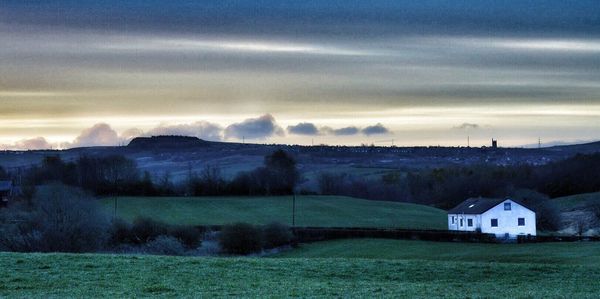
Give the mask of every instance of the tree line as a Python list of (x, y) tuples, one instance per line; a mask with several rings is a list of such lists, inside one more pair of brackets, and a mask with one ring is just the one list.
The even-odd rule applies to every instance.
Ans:
[(600, 167), (600, 153), (596, 154), (580, 154), (567, 159), (537, 166), (525, 164), (510, 166), (501, 166), (485, 164), (462, 166), (452, 166), (412, 171), (390, 171), (377, 178), (366, 179), (360, 176), (344, 173), (321, 173), (318, 178), (318, 190), (321, 194), (354, 196), (368, 199), (396, 201), (406, 201), (437, 206), (443, 208), (450, 208), (470, 197), (501, 197), (508, 196), (520, 189), (530, 189), (552, 198), (583, 193), (600, 191), (600, 176), (596, 175)]
[[(219, 168), (208, 165), (199, 173), (189, 171), (187, 178), (180, 182), (174, 182), (168, 173), (154, 179), (149, 172), (139, 170), (135, 161), (124, 156), (119, 155), (97, 156), (82, 156), (72, 161), (65, 161), (58, 156), (46, 156), (40, 164), (32, 167), (22, 174), (21, 183), (22, 190), (26, 198), (31, 198), (36, 186), (53, 182), (57, 182), (70, 186), (82, 188), (98, 196), (207, 196), (232, 195), (283, 195), (292, 193), (300, 177), (296, 165), (294, 158), (282, 150), (277, 150), (265, 157), (263, 166), (250, 171), (239, 172), (233, 179), (228, 180), (223, 177)], [(0, 176), (9, 176), (4, 170), (0, 168)]]

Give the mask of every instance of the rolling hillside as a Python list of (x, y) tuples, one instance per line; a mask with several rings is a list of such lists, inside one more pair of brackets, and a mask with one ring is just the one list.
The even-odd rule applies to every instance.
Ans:
[(562, 212), (567, 212), (575, 210), (584, 210), (592, 203), (600, 201), (600, 192), (596, 192), (594, 193), (590, 193), (580, 194), (562, 197), (557, 198), (553, 199)]
[[(115, 200), (117, 204), (117, 215), (131, 221), (136, 217), (145, 216), (175, 224), (210, 225), (226, 224), (236, 222), (245, 222), (257, 224), (265, 224), (275, 221), (288, 224), (292, 223), (292, 196), (280, 196), (278, 197), (198, 197), (194, 198), (160, 197), (123, 197), (102, 199), (102, 203), (109, 212), (114, 213)], [(391, 227), (429, 229), (446, 229), (446, 211), (426, 206), (413, 204), (363, 200), (354, 198), (337, 196), (298, 196), (296, 202), (296, 226), (369, 227)]]
[(600, 234), (600, 224), (597, 218), (594, 214), (593, 209), (591, 205), (600, 202), (600, 192), (593, 193), (589, 193), (579, 194), (552, 199), (560, 211), (562, 220), (562, 227), (561, 232), (568, 234), (579, 234), (581, 229), (583, 234), (594, 235)]

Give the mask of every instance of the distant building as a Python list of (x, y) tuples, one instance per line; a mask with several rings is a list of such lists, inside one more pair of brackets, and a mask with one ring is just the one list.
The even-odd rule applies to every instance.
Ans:
[(494, 148), (494, 149), (498, 147), (497, 144), (497, 140), (493, 139), (492, 140), (492, 148)]
[(510, 199), (501, 199), (471, 198), (463, 202), (454, 208), (448, 211), (448, 229), (459, 231), (479, 231), (483, 233), (495, 234), (498, 238), (515, 238), (519, 235), (536, 235), (536, 216), (535, 212), (522, 205)]
[(12, 199), (14, 187), (12, 181), (0, 181), (0, 206), (6, 206), (11, 199)]

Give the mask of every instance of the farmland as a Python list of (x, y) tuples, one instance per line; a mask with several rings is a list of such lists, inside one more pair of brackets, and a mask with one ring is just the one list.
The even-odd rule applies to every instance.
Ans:
[[(278, 196), (276, 197), (123, 197), (116, 198), (117, 208), (117, 215), (129, 221), (141, 216), (149, 217), (173, 224), (204, 225), (214, 225), (238, 222), (246, 222), (256, 224), (265, 224), (275, 221), (291, 225), (292, 217), (292, 196)], [(445, 211), (431, 207), (413, 204), (364, 200), (349, 197), (337, 196), (298, 196), (296, 202), (296, 225), (301, 226), (357, 227), (392, 227), (426, 229), (446, 229), (446, 216)], [(101, 201), (108, 212), (114, 213), (115, 198), (106, 198)]]
[(594, 193), (590, 193), (578, 194), (569, 196), (561, 197), (553, 199), (553, 202), (559, 207), (561, 211), (566, 212), (580, 209), (584, 209), (593, 203), (600, 202), (600, 192), (596, 192)]
[[(592, 298), (600, 296), (600, 286), (596, 283), (600, 280), (599, 259), (591, 255), (598, 250), (598, 245), (588, 243), (511, 245), (429, 243), (416, 241), (361, 240), (348, 240), (312, 244), (281, 255), (293, 257), (257, 258), (215, 258), (140, 256), (91, 254), (78, 255), (68, 254), (36, 254), (0, 253), (0, 268), (9, 269), (0, 278), (0, 297), (145, 297), (152, 296), (175, 297), (380, 297), (496, 297), (550, 297)], [(548, 253), (554, 264), (542, 257)], [(502, 253), (501, 247), (509, 253)]]
[(463, 243), (439, 242), (381, 239), (350, 239), (346, 240), (337, 240), (307, 244), (302, 244), (300, 248), (282, 253), (276, 257), (303, 258), (361, 258), (444, 261), (476, 262), (525, 263), (542, 263), (580, 265), (591, 265), (600, 266), (600, 243), (596, 242), (582, 243), (549, 243), (507, 244)]

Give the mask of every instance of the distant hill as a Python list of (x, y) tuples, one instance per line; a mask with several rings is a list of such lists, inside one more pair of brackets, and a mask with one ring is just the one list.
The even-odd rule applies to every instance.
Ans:
[(178, 149), (196, 147), (204, 147), (209, 145), (210, 143), (204, 140), (200, 139), (196, 137), (182, 136), (153, 136), (151, 137), (138, 137), (133, 139), (127, 146), (128, 148), (135, 149), (170, 149), (168, 148)]
[(550, 150), (565, 151), (576, 152), (581, 153), (585, 153), (596, 152), (600, 151), (600, 141), (596, 141), (596, 142), (585, 143), (579, 144), (563, 145), (559, 145), (546, 148)]
[(83, 155), (93, 156), (122, 155), (134, 160), (142, 171), (148, 171), (155, 179), (168, 175), (176, 182), (186, 179), (191, 171), (199, 173), (207, 166), (217, 166), (225, 178), (231, 178), (241, 171), (249, 171), (263, 164), (264, 156), (278, 149), (284, 149), (293, 155), (298, 162), (300, 171), (306, 180), (301, 187), (313, 191), (317, 186), (316, 178), (322, 172), (341, 173), (379, 177), (388, 171), (401, 171), (457, 165), (487, 164), (492, 165), (515, 165), (519, 164), (540, 165), (569, 158), (579, 153), (586, 154), (600, 152), (600, 142), (543, 148), (514, 148), (417, 146), (413, 147), (367, 146), (336, 146), (320, 145), (314, 146), (223, 142), (206, 141), (195, 137), (179, 136), (136, 137), (127, 146), (101, 147), (86, 147), (63, 150), (0, 151), (0, 166), (10, 171), (39, 164), (45, 156), (59, 156), (65, 160), (72, 161)]

